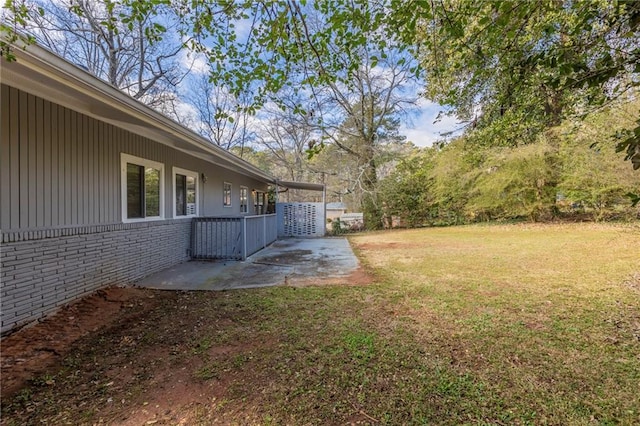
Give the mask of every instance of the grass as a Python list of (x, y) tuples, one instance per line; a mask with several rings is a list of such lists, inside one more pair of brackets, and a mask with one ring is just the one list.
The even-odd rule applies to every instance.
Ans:
[[(156, 421), (160, 424), (391, 424), (640, 424), (640, 230), (639, 226), (578, 225), (550, 225), (474, 226), (371, 233), (350, 237), (363, 264), (377, 277), (373, 285), (361, 286), (281, 287), (218, 293), (154, 293), (159, 305), (141, 320), (123, 322), (80, 341), (62, 365), (37, 379), (10, 401), (2, 401), (3, 422), (7, 424), (82, 424)], [(169, 385), (183, 382), (182, 399), (173, 394)]]

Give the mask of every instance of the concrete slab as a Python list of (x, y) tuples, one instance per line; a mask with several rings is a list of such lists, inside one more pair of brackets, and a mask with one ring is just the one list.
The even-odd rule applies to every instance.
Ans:
[(359, 263), (346, 238), (316, 238), (314, 239), (289, 239), (277, 241), (270, 246), (243, 261), (193, 261), (177, 265), (150, 276), (135, 284), (140, 287), (173, 290), (221, 290), (273, 286), (283, 284), (295, 285), (299, 283), (308, 283), (314, 280), (334, 280), (348, 277), (358, 269)]

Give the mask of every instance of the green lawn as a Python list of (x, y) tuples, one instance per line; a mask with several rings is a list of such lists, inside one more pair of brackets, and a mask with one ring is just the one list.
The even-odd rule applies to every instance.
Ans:
[[(62, 364), (35, 381), (12, 401), (3, 401), (3, 422), (17, 424), (109, 423), (114, 424), (329, 424), (640, 424), (640, 226), (574, 225), (473, 226), (370, 233), (350, 237), (363, 264), (375, 277), (374, 283), (364, 286), (285, 287), (217, 293), (185, 293), (147, 292), (159, 299), (156, 307), (141, 318), (134, 316), (79, 342)], [(182, 398), (170, 393), (177, 382)]]

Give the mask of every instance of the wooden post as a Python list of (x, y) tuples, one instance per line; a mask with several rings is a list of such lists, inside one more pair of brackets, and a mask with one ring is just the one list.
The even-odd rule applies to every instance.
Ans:
[(246, 260), (247, 256), (247, 234), (246, 217), (242, 217), (242, 221), (243, 227), (242, 226), (243, 238), (242, 237), (241, 240), (243, 245), (242, 252), (242, 261)]

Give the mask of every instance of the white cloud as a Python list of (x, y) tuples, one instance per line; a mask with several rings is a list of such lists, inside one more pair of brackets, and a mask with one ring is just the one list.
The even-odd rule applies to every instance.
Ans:
[(253, 22), (251, 18), (243, 19), (233, 21), (235, 32), (239, 40), (244, 41), (247, 39), (252, 28)]
[(183, 120), (190, 121), (188, 120), (193, 120), (198, 116), (198, 112), (196, 108), (192, 105), (186, 102), (178, 100), (175, 105), (175, 111), (178, 116)]
[(184, 69), (191, 69), (191, 72), (195, 74), (200, 75), (208, 74), (210, 70), (210, 66), (208, 60), (203, 54), (190, 51), (189, 49), (182, 49), (180, 54), (181, 56), (180, 61)]
[(443, 139), (442, 133), (453, 132), (460, 128), (460, 124), (455, 117), (449, 116), (443, 114), (437, 122), (435, 122), (440, 112), (445, 109), (441, 106), (425, 99), (421, 99), (418, 106), (419, 110), (418, 116), (411, 121), (413, 122), (403, 125), (400, 129), (400, 133), (406, 136), (408, 140), (421, 147), (431, 146), (435, 141)]

